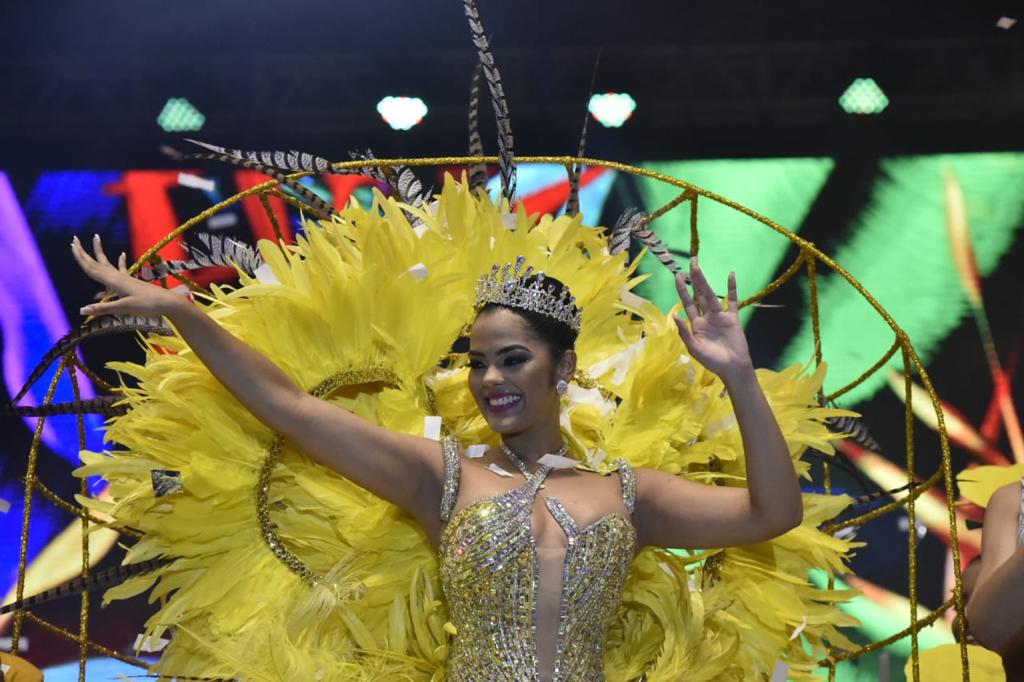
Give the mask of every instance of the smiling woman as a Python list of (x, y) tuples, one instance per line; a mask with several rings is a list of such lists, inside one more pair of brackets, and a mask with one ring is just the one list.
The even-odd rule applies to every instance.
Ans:
[[(150, 529), (135, 553), (171, 559), (157, 571), (120, 586), (109, 597), (129, 596), (145, 589), (174, 590), (150, 621), (151, 634), (176, 633), (157, 666), (161, 672), (199, 676), (238, 674), (257, 679), (407, 679), (668, 680), (717, 669), (752, 675), (770, 671), (780, 656), (811, 674), (825, 637), (837, 642), (843, 617), (817, 589), (774, 588), (847, 545), (815, 529), (847, 502), (838, 496), (799, 495), (794, 464), (808, 443), (827, 450), (831, 439), (813, 399), (824, 375), (753, 373), (736, 317), (736, 286), (721, 303), (693, 262), (693, 294), (679, 281), (686, 322), (628, 294), (637, 281), (625, 253), (611, 255), (606, 236), (568, 216), (536, 220), (450, 180), (436, 199), (436, 214), (377, 195), (373, 207), (349, 207), (344, 219), (309, 226), (299, 244), (284, 250), (264, 241), (265, 274), (242, 277), (238, 290), (216, 289), (207, 307), (129, 276), (123, 260), (115, 267), (95, 240), (91, 255), (76, 241), (73, 251), (83, 269), (119, 297), (84, 307), (84, 314), (166, 315), (177, 333), (151, 340), (145, 364), (118, 366), (140, 383), (126, 394), (129, 410), (107, 430), (120, 450), (86, 455), (81, 474), (108, 477), (117, 523)], [(801, 522), (801, 507), (808, 509), (800, 534), (785, 535), (785, 570), (755, 551), (723, 564), (716, 550), (684, 558), (666, 547), (701, 549), (768, 541)], [(156, 499), (148, 492), (153, 467), (181, 472), (181, 489)], [(738, 629), (746, 613), (775, 614), (777, 621), (751, 632)], [(811, 651), (788, 638), (808, 612), (822, 617), (802, 629)], [(468, 352), (451, 353), (452, 341), (470, 323)], [(419, 435), (439, 416), (444, 444)], [(198, 546), (184, 528), (210, 528)], [(786, 442), (772, 413), (784, 415)], [(203, 580), (185, 579), (203, 565)], [(537, 327), (537, 315), (559, 332)], [(480, 262), (500, 263), (481, 275)]]
[[(584, 225), (578, 216), (580, 169), (573, 160), (565, 215), (536, 215), (515, 206), (516, 170), (507, 102), (474, 2), (464, 7), (498, 121), (501, 198), (492, 199), (479, 185), (447, 177), (438, 196), (424, 196), (411, 170), (362, 156), (352, 168), (387, 183), (393, 194), (337, 211), (298, 180), (298, 174), (350, 172), (324, 158), (298, 152), (245, 152), (202, 143), (202, 159), (218, 159), (271, 175), (310, 216), (296, 244), (263, 241), (260, 266), (240, 272), (238, 288), (217, 288), (192, 300), (134, 277), (125, 255), (111, 263), (97, 236), (88, 250), (75, 238), (71, 252), (82, 270), (112, 295), (82, 308), (83, 315), (167, 320), (147, 342), (145, 363), (116, 365), (138, 385), (122, 387), (126, 414), (111, 421), (106, 437), (120, 447), (111, 453), (84, 453), (80, 476), (107, 476), (114, 502), (84, 501), (126, 527), (145, 529), (130, 559), (164, 558), (158, 569), (113, 588), (107, 598), (129, 597), (152, 587), (160, 605), (147, 624), (150, 639), (172, 629), (173, 637), (153, 671), (160, 675), (252, 679), (513, 681), (733, 679), (766, 677), (784, 657), (794, 679), (809, 679), (827, 645), (843, 646), (836, 596), (805, 581), (810, 566), (840, 567), (849, 543), (817, 530), (849, 502), (844, 496), (802, 496), (796, 480), (805, 448), (832, 450), (824, 418), (837, 412), (817, 405), (824, 370), (755, 373), (739, 319), (735, 276), (724, 299), (717, 296), (694, 258), (675, 282), (686, 319), (666, 314), (631, 292), (639, 281), (625, 245), (634, 235), (678, 267), (636, 212), (611, 234)], [(174, 491), (155, 495), (153, 471), (178, 474)], [(742, 552), (727, 563), (720, 548), (772, 542), (775, 546)], [(468, 323), (469, 352), (452, 351)]]

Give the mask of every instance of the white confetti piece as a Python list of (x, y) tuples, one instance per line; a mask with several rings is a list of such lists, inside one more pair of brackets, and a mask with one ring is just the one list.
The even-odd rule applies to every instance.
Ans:
[(178, 175), (178, 184), (182, 186), (198, 189), (209, 192), (215, 191), (216, 185), (213, 180), (203, 178), (191, 174), (180, 172)]
[(6, 514), (10, 511), (11, 503), (4, 499), (0, 498), (0, 513)]
[(589, 459), (591, 466), (596, 467), (600, 465), (607, 457), (608, 453), (602, 449), (598, 449)]
[(489, 448), (489, 446), (485, 444), (475, 444), (467, 447), (465, 451), (465, 457), (472, 459), (482, 458)]
[(408, 271), (415, 280), (420, 281), (426, 278), (429, 272), (426, 266), (421, 262), (410, 267)]
[(996, 26), (1004, 30), (1008, 30), (1014, 26), (1018, 21), (1014, 18), (1003, 16), (996, 22)]
[(327, 673), (323, 670), (318, 670), (314, 675), (314, 679), (318, 681), (323, 679)]
[(493, 251), (495, 247), (496, 243), (496, 239), (494, 236), (490, 236), (490, 249)]
[(429, 231), (429, 227), (425, 224), (421, 223), (412, 228), (417, 237), (422, 239), (423, 236)]
[(441, 437), (441, 432), (442, 420), (440, 416), (426, 416), (424, 419), (424, 437), (432, 440), (439, 441)]
[(280, 283), (269, 264), (263, 262), (254, 272), (255, 278), (262, 284), (278, 284)]
[[(0, 637), (0, 650), (10, 651), (13, 647), (13, 639), (8, 636), (6, 637)], [(22, 636), (19, 641), (19, 649), (22, 651), (29, 651), (29, 638)]]
[(670, 577), (675, 577), (670, 567), (667, 563), (663, 562), (659, 562), (658, 566)]
[(737, 423), (735, 415), (730, 414), (707, 425), (705, 429), (705, 436), (708, 438), (712, 438), (736, 426)]
[(500, 219), (503, 225), (507, 229), (512, 230), (516, 228), (516, 218), (515, 214), (507, 213), (500, 213)]
[(625, 284), (620, 287), (620, 299), (624, 305), (634, 308), (642, 308), (646, 301), (644, 298), (634, 293)]
[(236, 225), (238, 222), (238, 216), (234, 213), (221, 213), (210, 217), (207, 221), (207, 226), (211, 229), (215, 230), (224, 229)]
[(619, 385), (624, 382), (633, 363), (641, 357), (647, 338), (642, 338), (616, 353), (594, 364), (587, 371), (593, 377), (601, 377), (614, 370), (613, 375), (607, 380), (613, 385)]
[(149, 653), (155, 653), (164, 649), (171, 641), (167, 639), (147, 637), (141, 633), (137, 635), (134, 645), (134, 648), (139, 651)]
[(788, 665), (781, 661), (778, 661), (775, 665), (769, 682), (787, 682), (788, 674)]
[(501, 467), (493, 463), (490, 463), (487, 468), (492, 472), (500, 476), (505, 477), (513, 477), (513, 474), (509, 472)]
[(12, 667), (6, 664), (0, 664), (0, 670), (5, 676), (10, 670), (11, 668)]
[(806, 626), (808, 621), (806, 616), (804, 616), (799, 626), (795, 628), (789, 638), (791, 641), (797, 638), (802, 633)]
[(853, 536), (857, 531), (857, 526), (848, 526), (837, 531), (833, 536), (837, 539), (844, 540)]
[(574, 459), (554, 454), (546, 454), (538, 460), (538, 464), (542, 466), (550, 466), (555, 469), (562, 469), (573, 468), (579, 463)]

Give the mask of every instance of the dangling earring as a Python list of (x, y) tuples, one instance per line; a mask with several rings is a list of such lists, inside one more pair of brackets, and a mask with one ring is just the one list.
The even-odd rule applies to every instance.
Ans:
[(558, 395), (563, 396), (567, 393), (568, 387), (568, 383), (564, 380), (559, 380), (556, 384), (555, 390)]

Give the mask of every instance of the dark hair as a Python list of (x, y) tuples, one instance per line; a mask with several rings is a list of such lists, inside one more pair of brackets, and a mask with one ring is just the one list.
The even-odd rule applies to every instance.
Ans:
[[(542, 313), (495, 303), (488, 303), (478, 311), (477, 316), (499, 308), (510, 310), (524, 319), (539, 341), (547, 345), (556, 361), (568, 350), (573, 350), (578, 333), (567, 324)], [(543, 280), (545, 289), (549, 290), (556, 298), (561, 298), (564, 292), (568, 292), (568, 287), (560, 281), (552, 277), (545, 275)], [(537, 275), (532, 275), (522, 280), (529, 285), (538, 279)]]

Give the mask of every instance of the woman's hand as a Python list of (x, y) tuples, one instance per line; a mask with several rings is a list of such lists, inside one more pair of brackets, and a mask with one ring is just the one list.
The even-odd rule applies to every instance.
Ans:
[(694, 291), (692, 298), (688, 290), (686, 281), (682, 274), (676, 276), (676, 286), (690, 324), (676, 316), (674, 318), (681, 337), (692, 357), (705, 367), (726, 381), (752, 370), (752, 364), (745, 335), (739, 321), (735, 273), (729, 273), (727, 307), (723, 310), (721, 303), (704, 276), (695, 257), (690, 260), (690, 278)]
[(125, 253), (120, 254), (117, 267), (109, 262), (102, 248), (99, 234), (93, 237), (93, 257), (86, 251), (76, 236), (71, 243), (72, 254), (84, 273), (93, 280), (101, 284), (109, 291), (117, 295), (116, 300), (86, 305), (79, 311), (84, 315), (121, 315), (160, 316), (168, 314), (175, 306), (181, 305), (185, 298), (166, 289), (138, 280), (128, 274)]

